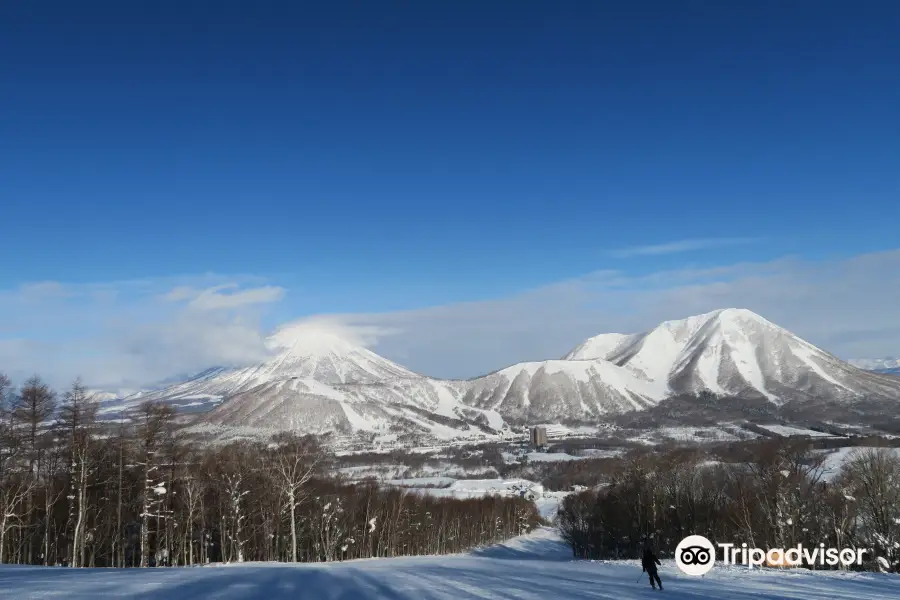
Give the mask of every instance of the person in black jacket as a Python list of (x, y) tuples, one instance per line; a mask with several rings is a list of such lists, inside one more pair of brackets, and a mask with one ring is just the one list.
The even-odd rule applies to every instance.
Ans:
[(661, 591), (663, 589), (662, 584), (657, 571), (657, 565), (661, 565), (659, 560), (648, 545), (645, 547), (642, 559), (642, 564), (643, 570), (647, 572), (652, 589), (656, 589), (657, 583)]

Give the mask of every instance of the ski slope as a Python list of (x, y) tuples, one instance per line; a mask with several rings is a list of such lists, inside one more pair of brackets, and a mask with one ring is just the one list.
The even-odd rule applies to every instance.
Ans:
[(289, 565), (274, 563), (251, 563), (190, 568), (109, 570), (0, 566), (0, 597), (20, 600), (58, 598), (69, 600), (124, 598), (140, 600), (466, 600), (580, 600), (599, 599), (632, 600), (663, 595), (674, 600), (718, 599), (877, 600), (899, 596), (900, 578), (896, 575), (825, 572), (780, 572), (718, 567), (702, 579), (679, 575), (674, 563), (665, 560), (660, 571), (665, 591), (653, 592), (644, 576), (637, 582), (641, 570), (637, 561), (605, 562), (572, 561), (570, 551), (559, 539), (554, 529), (545, 528), (503, 544), (463, 555), (351, 561), (346, 563)]

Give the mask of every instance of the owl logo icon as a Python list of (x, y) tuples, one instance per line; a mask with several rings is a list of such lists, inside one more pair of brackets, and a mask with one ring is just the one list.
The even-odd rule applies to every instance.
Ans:
[(711, 541), (701, 535), (692, 535), (683, 539), (676, 548), (675, 555), (676, 564), (681, 571), (688, 575), (695, 576), (702, 576), (711, 570), (715, 562), (715, 549)]

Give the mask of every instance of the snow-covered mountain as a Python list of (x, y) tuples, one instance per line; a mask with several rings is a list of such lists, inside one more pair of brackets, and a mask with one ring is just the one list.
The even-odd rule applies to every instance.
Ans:
[(889, 369), (900, 368), (900, 358), (890, 357), (886, 357), (882, 358), (876, 358), (850, 359), (846, 362), (858, 368), (875, 371)]
[(859, 368), (879, 373), (900, 376), (900, 358), (889, 357), (874, 359), (850, 359), (847, 362)]
[(86, 392), (87, 396), (96, 401), (102, 403), (106, 403), (111, 402), (138, 394), (140, 390), (129, 389), (128, 388), (115, 390), (109, 389), (88, 389)]
[(612, 415), (649, 408), (670, 396), (708, 390), (716, 394), (769, 400), (777, 405), (792, 400), (836, 402), (859, 399), (900, 401), (900, 379), (855, 368), (746, 309), (726, 309), (661, 324), (640, 334), (604, 334), (586, 340), (561, 359), (516, 364), (481, 377), (463, 381), (440, 380), (415, 373), (331, 331), (302, 325), (281, 328), (269, 339), (270, 358), (259, 364), (237, 369), (213, 368), (190, 380), (139, 396), (137, 400), (161, 400), (178, 405), (182, 411), (203, 413), (197, 418), (205, 424), (323, 432), (421, 433), (441, 437), (480, 435), (513, 424), (570, 421), (599, 421)]
[(724, 309), (680, 320), (668, 321), (645, 333), (627, 336), (605, 334), (588, 340), (567, 355), (566, 359), (600, 358), (619, 366), (630, 367), (650, 380), (667, 382), (669, 393), (693, 394), (706, 389), (717, 394), (739, 396), (763, 396), (775, 402), (793, 399), (811, 399), (834, 400), (868, 397), (900, 398), (900, 388), (892, 380), (858, 369), (748, 310), (742, 309)]
[(484, 434), (486, 425), (502, 426), (502, 419), (495, 413), (471, 408), (459, 403), (462, 382), (436, 380), (413, 372), (325, 328), (303, 324), (282, 328), (269, 338), (270, 359), (245, 368), (214, 368), (186, 381), (134, 399), (139, 401), (160, 400), (176, 405), (184, 412), (201, 412), (204, 422), (217, 425), (299, 430), (313, 432), (337, 431), (342, 432), (404, 433), (419, 432), (441, 437), (452, 437), (468, 433)]
[(516, 364), (491, 374), (469, 381), (462, 401), (467, 405), (494, 410), (508, 420), (519, 422), (555, 422), (572, 419), (597, 420), (607, 415), (642, 409), (655, 404), (668, 395), (664, 381), (655, 381), (629, 366), (618, 366), (605, 360), (568, 360), (564, 359)]

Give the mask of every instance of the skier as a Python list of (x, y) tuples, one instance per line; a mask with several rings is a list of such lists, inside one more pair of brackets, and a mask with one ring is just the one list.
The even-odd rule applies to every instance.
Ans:
[(642, 561), (642, 565), (643, 571), (647, 571), (652, 589), (656, 589), (656, 585), (658, 584), (661, 591), (663, 589), (662, 584), (657, 571), (657, 566), (662, 564), (652, 551), (649, 545), (645, 545)]

